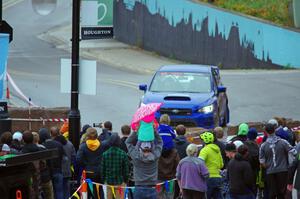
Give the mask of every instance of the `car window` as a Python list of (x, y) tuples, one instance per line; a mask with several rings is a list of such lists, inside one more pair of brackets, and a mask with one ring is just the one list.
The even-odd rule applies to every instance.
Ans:
[(150, 91), (155, 92), (181, 92), (202, 93), (206, 93), (211, 92), (211, 84), (210, 75), (205, 73), (180, 72), (158, 72), (153, 79), (152, 83), (150, 86)]

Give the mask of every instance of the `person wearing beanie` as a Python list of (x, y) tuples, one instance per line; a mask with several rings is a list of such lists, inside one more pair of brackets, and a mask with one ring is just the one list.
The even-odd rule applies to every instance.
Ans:
[(233, 142), (237, 140), (239, 140), (243, 142), (245, 142), (247, 140), (247, 136), (249, 129), (249, 128), (248, 124), (244, 123), (241, 123), (239, 126), (237, 136), (232, 139), (231, 141)]
[(246, 145), (242, 145), (237, 149), (237, 153), (235, 154), (234, 158), (231, 159), (228, 165), (229, 188), (229, 190), (231, 199), (232, 198), (241, 198), (254, 199), (256, 198), (254, 192), (254, 183), (255, 183), (251, 167), (248, 161), (247, 160), (248, 148)]
[(208, 188), (207, 191), (207, 197), (208, 199), (215, 198), (222, 198), (222, 178), (220, 174), (220, 171), (223, 167), (224, 166), (222, 157), (220, 149), (215, 143), (214, 145), (214, 136), (212, 132), (205, 132), (200, 135), (201, 140), (205, 143), (205, 145), (201, 150), (198, 157), (204, 160), (205, 164), (208, 169), (209, 173), (209, 177), (207, 183)]
[[(253, 128), (250, 128), (247, 135), (248, 139), (248, 140), (243, 143), (248, 147), (248, 155), (247, 159), (251, 166), (252, 171), (253, 175), (253, 181), (255, 182), (259, 173), (260, 168), (259, 157), (259, 147), (257, 143), (256, 142), (257, 132), (256, 128), (252, 127)], [(254, 188), (254, 192), (256, 195), (257, 191), (257, 189), (255, 186)]]
[[(136, 131), (133, 131), (129, 136), (125, 142), (128, 150), (128, 154), (131, 158), (133, 163), (133, 170), (135, 185), (136, 187), (134, 193), (134, 198), (147, 199), (152, 199), (157, 197), (157, 193), (154, 187), (157, 183), (158, 171), (158, 161), (161, 154), (163, 143), (160, 135), (154, 130), (154, 136), (153, 147), (150, 142), (143, 142), (139, 145), (134, 146), (138, 140), (138, 136)], [(138, 132), (143, 125), (139, 125), (138, 129), (136, 129)]]
[(49, 167), (51, 174), (53, 187), (54, 189), (54, 195), (56, 199), (59, 199), (64, 198), (63, 193), (63, 182), (62, 163), (64, 153), (63, 146), (62, 144), (52, 139), (51, 139), (49, 131), (47, 128), (41, 128), (39, 131), (39, 135), (41, 144), (45, 146), (46, 149), (57, 149), (59, 153), (59, 155), (57, 158), (49, 160)]
[(67, 121), (65, 122), (64, 122), (59, 131), (68, 141), (69, 138), (69, 122)]
[(289, 154), (296, 155), (296, 151), (287, 141), (282, 139), (275, 135), (275, 125), (267, 123), (265, 127), (265, 131), (267, 132), (268, 136), (266, 140), (261, 146), (259, 154), (259, 160), (261, 164), (266, 170), (266, 175), (267, 183), (269, 191), (269, 198), (284, 198), (286, 193), (287, 187), (287, 181), (289, 164), (288, 159)]
[(21, 132), (17, 131), (13, 134), (11, 145), (10, 147), (14, 150), (15, 150), (18, 155), (19, 152), (20, 154), (23, 146), (23, 134)]

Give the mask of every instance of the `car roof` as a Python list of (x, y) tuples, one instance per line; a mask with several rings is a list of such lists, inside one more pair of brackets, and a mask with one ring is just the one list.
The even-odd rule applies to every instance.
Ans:
[(175, 72), (173, 71), (180, 72), (196, 72), (207, 73), (211, 73), (211, 69), (214, 68), (218, 69), (218, 67), (217, 66), (201, 65), (164, 65), (157, 71), (164, 72)]

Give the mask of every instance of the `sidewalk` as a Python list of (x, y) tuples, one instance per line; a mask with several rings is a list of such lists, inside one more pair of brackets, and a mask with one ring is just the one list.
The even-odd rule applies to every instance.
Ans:
[[(140, 49), (123, 43), (113, 39), (104, 39), (100, 40), (82, 40), (80, 43), (80, 55), (88, 59), (92, 59), (123, 70), (127, 70), (137, 72), (143, 74), (153, 74), (159, 67), (163, 65), (174, 64), (179, 64), (183, 62), (181, 62), (163, 57), (151, 52)], [(62, 49), (71, 52), (71, 24), (66, 26), (58, 27), (40, 35), (39, 34), (39, 38), (43, 40), (56, 46), (56, 48)]]

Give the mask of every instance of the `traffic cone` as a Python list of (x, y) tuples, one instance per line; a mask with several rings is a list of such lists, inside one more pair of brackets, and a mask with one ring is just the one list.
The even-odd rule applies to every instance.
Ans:
[(86, 177), (86, 172), (87, 171), (83, 170), (82, 175), (82, 184), (83, 182), (81, 189), (81, 199), (86, 199), (88, 198), (88, 194), (87, 190), (88, 186), (87, 188)]
[(19, 190), (17, 190), (16, 193), (16, 199), (22, 199), (22, 192)]

